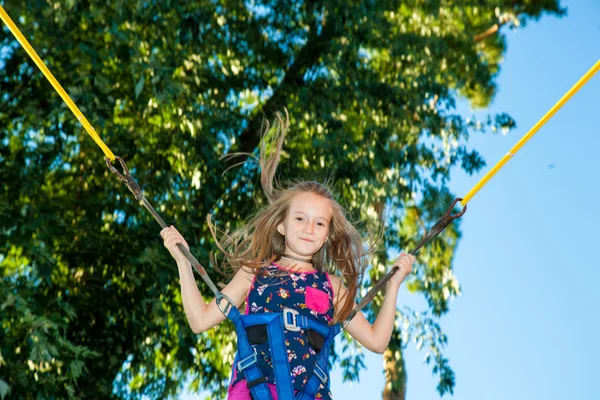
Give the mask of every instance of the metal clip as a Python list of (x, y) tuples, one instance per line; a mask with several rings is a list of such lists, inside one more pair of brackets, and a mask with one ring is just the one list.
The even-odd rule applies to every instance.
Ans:
[(115, 156), (115, 158), (121, 165), (123, 169), (124, 175), (119, 172), (112, 164), (110, 159), (107, 156), (106, 160), (106, 164), (112, 173), (113, 173), (123, 182), (124, 182), (129, 189), (134, 195), (139, 202), (144, 197), (140, 187), (133, 177), (130, 173), (124, 160), (120, 156)]
[[(236, 308), (236, 306), (232, 299), (230, 298), (226, 295), (219, 291), (218, 291), (215, 286), (215, 290), (217, 290), (217, 295), (216, 293), (215, 299), (217, 306), (222, 313), (227, 317), (228, 317), (229, 313), (232, 308)], [(226, 301), (225, 307), (221, 305), (222, 300)]]
[(290, 331), (300, 331), (301, 328), (297, 325), (297, 318), (299, 314), (300, 313), (296, 310), (287, 308), (283, 308), (283, 319), (285, 328)]
[(242, 371), (253, 364), (257, 362), (257, 357), (256, 348), (254, 348), (254, 353), (251, 355), (237, 362), (238, 371)]
[(326, 385), (328, 379), (327, 375), (321, 368), (317, 363), (314, 368), (313, 373), (320, 379), (324, 386), (325, 385)]

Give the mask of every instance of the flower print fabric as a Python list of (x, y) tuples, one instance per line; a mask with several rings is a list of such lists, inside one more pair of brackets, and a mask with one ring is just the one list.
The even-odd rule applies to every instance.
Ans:
[[(295, 309), (300, 314), (321, 322), (327, 324), (332, 320), (334, 311), (333, 306), (333, 290), (327, 273), (318, 271), (310, 272), (293, 272), (277, 265), (273, 264), (268, 267), (267, 276), (255, 278), (250, 288), (246, 304), (246, 314), (281, 312), (285, 308)], [(284, 329), (285, 343), (293, 386), (295, 391), (302, 390), (313, 372), (317, 356), (316, 352), (310, 344), (305, 330), (291, 331)], [(257, 363), (268, 384), (275, 383), (273, 368), (268, 341), (255, 346), (258, 357)], [(243, 372), (239, 374), (235, 365), (230, 388), (230, 395), (236, 385), (245, 385)], [(328, 388), (321, 385), (316, 395), (317, 399), (331, 400), (331, 394)]]

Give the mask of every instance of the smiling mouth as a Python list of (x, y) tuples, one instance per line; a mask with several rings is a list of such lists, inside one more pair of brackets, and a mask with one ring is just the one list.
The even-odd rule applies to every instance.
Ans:
[(307, 239), (301, 238), (299, 239), (307, 242), (312, 242), (314, 241)]

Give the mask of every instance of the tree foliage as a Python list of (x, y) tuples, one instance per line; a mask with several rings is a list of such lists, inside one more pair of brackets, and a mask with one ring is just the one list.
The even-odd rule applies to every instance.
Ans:
[[(322, 179), (333, 175), (339, 199), (355, 220), (371, 225), (384, 220), (387, 228), (369, 278), (373, 283), (387, 271), (389, 250), (412, 248), (426, 229), (444, 213), (454, 195), (446, 188), (453, 167), (472, 173), (486, 165), (480, 155), (466, 144), (470, 135), (511, 129), (515, 123), (507, 114), (492, 115), (485, 121), (466, 120), (455, 112), (456, 99), (467, 98), (474, 107), (485, 107), (493, 98), (497, 73), (506, 47), (502, 26), (516, 28), (546, 13), (564, 15), (557, 0), (400, 1), (262, 0), (134, 1), (4, 1), (2, 5), (110, 148), (125, 159), (150, 200), (186, 237), (198, 259), (207, 260), (213, 244), (204, 217), (211, 212), (221, 228), (236, 227), (261, 204), (256, 167), (250, 164), (229, 170), (219, 158), (234, 151), (256, 152), (262, 119), (287, 106), (292, 120), (280, 171), (283, 178)], [(189, 376), (192, 389), (206, 389), (223, 396), (233, 358), (232, 326), (226, 323), (199, 336), (191, 334), (182, 311), (176, 267), (161, 244), (155, 223), (107, 170), (101, 153), (6, 28), (0, 31), (0, 302), (0, 397), (39, 398), (161, 398), (175, 395)], [(429, 310), (401, 310), (386, 359), (387, 398), (403, 398), (407, 378), (401, 349), (411, 340), (427, 349), (440, 394), (452, 392), (455, 377), (442, 350), (447, 340), (439, 325), (439, 317), (449, 311), (449, 301), (461, 292), (452, 270), (452, 253), (460, 237), (459, 225), (453, 225), (421, 253), (408, 287), (428, 300)], [(364, 361), (354, 342), (345, 339), (336, 354), (347, 379), (358, 379)], [(378, 297), (367, 312), (371, 318), (382, 300)], [(209, 297), (208, 289), (199, 281), (200, 289)]]

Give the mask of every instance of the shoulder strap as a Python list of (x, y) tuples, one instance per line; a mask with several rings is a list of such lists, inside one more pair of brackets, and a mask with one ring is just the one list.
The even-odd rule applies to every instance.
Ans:
[[(265, 379), (257, 365), (257, 357), (256, 350), (250, 344), (245, 329), (243, 317), (236, 307), (230, 308), (227, 316), (232, 322), (236, 330), (238, 342), (237, 349), (236, 364), (232, 367), (237, 369), (238, 373), (243, 373), (246, 379), (246, 383), (251, 392), (254, 399), (258, 399), (273, 400)], [(254, 314), (260, 316), (267, 314)]]

